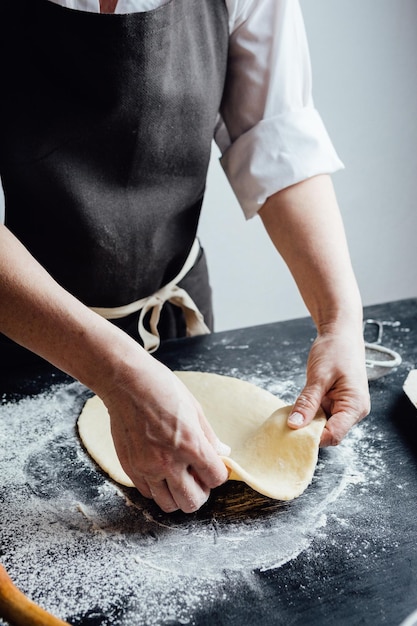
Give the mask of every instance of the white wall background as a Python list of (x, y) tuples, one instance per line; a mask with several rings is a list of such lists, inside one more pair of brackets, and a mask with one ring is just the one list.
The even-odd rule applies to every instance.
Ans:
[[(365, 305), (417, 296), (417, 1), (412, 0), (301, 0), (312, 57), (314, 99), (346, 169), (333, 177), (346, 228), (353, 262)], [(272, 247), (258, 217), (246, 223), (219, 165), (217, 148), (213, 154), (199, 235), (208, 254), (214, 297), (216, 329), (221, 330), (303, 316), (307, 313), (288, 271)]]

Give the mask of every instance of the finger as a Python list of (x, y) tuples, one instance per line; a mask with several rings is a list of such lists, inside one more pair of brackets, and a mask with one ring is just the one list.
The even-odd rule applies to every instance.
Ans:
[(153, 497), (150, 489), (146, 481), (141, 477), (130, 478), (141, 495), (149, 499), (153, 499)]
[(218, 438), (210, 424), (207, 419), (203, 414), (199, 412), (199, 422), (205, 436), (214, 449), (217, 454), (223, 456), (229, 456), (231, 453), (231, 447), (224, 443)]
[(228, 478), (228, 471), (224, 463), (212, 446), (207, 440), (203, 439), (198, 455), (194, 457), (192, 462), (193, 474), (200, 484), (211, 489), (223, 484)]
[(125, 459), (119, 451), (116, 451), (121, 465), (124, 471), (131, 480), (136, 488), (142, 496), (149, 499), (153, 499), (152, 495), (147, 482), (142, 475), (139, 475), (132, 471), (131, 465), (125, 461)]
[(173, 497), (181, 510), (186, 513), (191, 513), (197, 511), (208, 500), (210, 493), (210, 489), (199, 482), (194, 475), (192, 470), (186, 470), (180, 475), (180, 480), (167, 478), (167, 483)]
[(324, 395), (320, 386), (306, 385), (302, 391), (294, 404), (291, 412), (288, 418), (287, 423), (290, 428), (297, 429), (307, 425), (312, 421), (320, 409), (323, 395)]
[(224, 483), (228, 478), (228, 470), (219, 455), (228, 456), (231, 452), (230, 447), (219, 441), (213, 429), (204, 415), (200, 406), (198, 413), (199, 424), (201, 429), (194, 441), (189, 441), (189, 467), (192, 467), (196, 479), (204, 486), (210, 489), (218, 486)]
[(214, 444), (215, 451), (216, 451), (218, 455), (225, 457), (226, 457), (230, 456), (231, 452), (231, 447), (228, 445), (222, 442), (218, 439), (216, 437), (216, 440)]
[(326, 447), (339, 445), (349, 431), (361, 418), (355, 414), (349, 413), (345, 411), (341, 411), (334, 414), (329, 418), (323, 431), (320, 443), (320, 447)]
[(151, 496), (158, 505), (164, 512), (169, 513), (176, 511), (180, 508), (173, 496), (165, 480), (161, 480), (157, 482), (153, 482), (148, 480), (147, 482), (148, 486)]

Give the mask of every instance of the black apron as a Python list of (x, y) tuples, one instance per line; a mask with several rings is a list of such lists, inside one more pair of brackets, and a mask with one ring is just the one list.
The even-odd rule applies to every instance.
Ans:
[[(224, 0), (173, 0), (155, 11), (123, 15), (94, 14), (66, 9), (44, 0), (0, 0), (0, 171), (6, 199), (6, 224), (59, 283), (90, 307), (117, 307), (150, 295), (177, 276), (195, 239), (204, 191), (214, 128), (224, 88), (228, 47), (228, 15)], [(166, 332), (161, 318), (161, 337), (178, 334), (178, 324)], [(198, 305), (198, 295), (190, 293)]]

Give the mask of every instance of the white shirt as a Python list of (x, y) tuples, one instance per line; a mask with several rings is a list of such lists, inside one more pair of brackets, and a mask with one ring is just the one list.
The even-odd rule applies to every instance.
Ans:
[[(222, 154), (221, 164), (247, 218), (252, 217), (270, 195), (284, 188), (318, 174), (331, 173), (343, 167), (334, 149), (318, 112), (314, 107), (312, 96), (310, 59), (304, 24), (298, 0), (225, 0), (229, 15), (230, 46), (228, 76), (224, 101), (214, 136)], [(120, 14), (153, 10), (173, 0), (119, 0), (115, 12)], [(99, 0), (49, 0), (70, 9), (100, 13)]]

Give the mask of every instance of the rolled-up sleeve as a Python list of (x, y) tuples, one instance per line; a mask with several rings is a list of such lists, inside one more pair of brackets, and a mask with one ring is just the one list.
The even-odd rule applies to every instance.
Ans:
[(343, 168), (320, 116), (313, 103), (310, 59), (306, 35), (298, 0), (248, 0), (240, 3), (240, 11), (235, 11), (231, 34), (228, 73), (220, 120), (216, 130), (215, 139), (222, 153), (221, 164), (247, 218), (251, 218), (273, 193), (318, 174), (331, 173)]

